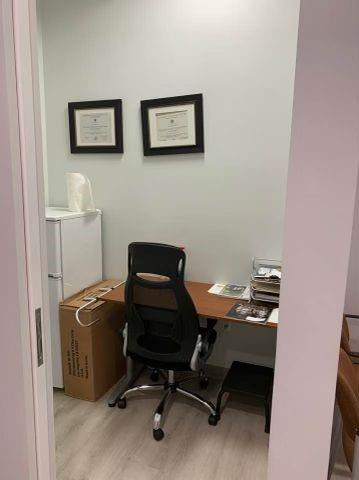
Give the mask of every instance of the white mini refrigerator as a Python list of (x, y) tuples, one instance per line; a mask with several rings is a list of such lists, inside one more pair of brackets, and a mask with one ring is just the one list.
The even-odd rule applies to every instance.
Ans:
[(46, 219), (49, 293), (51, 332), (53, 387), (63, 388), (61, 349), (59, 315), (59, 303), (70, 296), (95, 283), (102, 280), (102, 249), (101, 226), (101, 211), (87, 212), (83, 213), (71, 212), (64, 208), (54, 207), (46, 207)]

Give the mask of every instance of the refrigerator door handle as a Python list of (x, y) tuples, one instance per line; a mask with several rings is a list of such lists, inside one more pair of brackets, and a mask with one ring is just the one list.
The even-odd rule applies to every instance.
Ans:
[(63, 277), (61, 273), (50, 273), (49, 275), (48, 273), (48, 278), (58, 279), (62, 279)]

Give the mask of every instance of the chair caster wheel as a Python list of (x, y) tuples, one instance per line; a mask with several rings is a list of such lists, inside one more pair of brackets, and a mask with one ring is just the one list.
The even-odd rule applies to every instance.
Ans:
[(124, 399), (119, 399), (117, 404), (118, 408), (123, 409), (125, 409), (127, 405), (127, 403), (126, 398), (122, 398)]
[(153, 430), (153, 438), (157, 441), (161, 441), (164, 437), (164, 433), (162, 429), (155, 429), (157, 430)]
[(215, 415), (211, 414), (208, 419), (208, 421), (209, 425), (214, 426), (216, 426), (217, 425), (219, 420), (219, 416), (217, 415)]
[(207, 377), (202, 377), (199, 382), (200, 388), (204, 390), (208, 388), (209, 382), (209, 378)]
[(156, 382), (159, 380), (159, 371), (157, 370), (153, 370), (150, 376), (151, 381)]

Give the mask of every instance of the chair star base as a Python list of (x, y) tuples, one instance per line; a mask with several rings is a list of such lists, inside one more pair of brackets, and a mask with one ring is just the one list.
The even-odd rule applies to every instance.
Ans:
[[(156, 409), (154, 414), (153, 433), (154, 440), (161, 441), (164, 437), (163, 427), (165, 410), (168, 403), (174, 394), (179, 394), (191, 399), (199, 403), (210, 412), (208, 420), (209, 424), (215, 426), (219, 420), (219, 416), (214, 405), (199, 395), (181, 387), (181, 384), (193, 379), (193, 376), (176, 382), (174, 376), (174, 371), (168, 371), (168, 379), (166, 382), (146, 385), (141, 385), (135, 386), (125, 391), (118, 401), (118, 407), (122, 409), (126, 408), (127, 404), (126, 397), (131, 394), (137, 392), (147, 392), (163, 390), (164, 393), (160, 403)], [(201, 382), (203, 382), (204, 375), (202, 372), (201, 377)], [(208, 383), (208, 378), (205, 382)]]

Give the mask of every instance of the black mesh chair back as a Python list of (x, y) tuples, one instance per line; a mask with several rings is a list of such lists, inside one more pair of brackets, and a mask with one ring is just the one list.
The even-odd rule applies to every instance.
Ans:
[(184, 283), (184, 274), (186, 259), (185, 253), (182, 249), (172, 246), (162, 244), (137, 242), (129, 244), (128, 259), (128, 275), (125, 291), (127, 331), (127, 354), (150, 366), (170, 368), (174, 370), (184, 370), (188, 368), (192, 357), (200, 330), (199, 321), (195, 307)]

